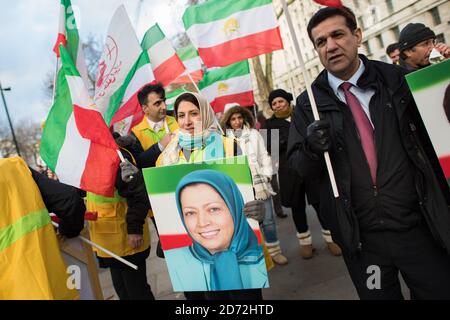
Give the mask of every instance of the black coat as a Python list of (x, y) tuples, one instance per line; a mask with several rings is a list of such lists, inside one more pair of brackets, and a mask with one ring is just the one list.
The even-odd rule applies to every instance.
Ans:
[[(334, 200), (328, 175), (323, 157), (319, 157), (310, 152), (305, 139), (308, 125), (314, 120), (310, 103), (305, 91), (297, 99), (297, 106), (294, 112), (289, 138), (288, 154), (289, 162), (295, 168), (304, 179), (320, 178), (321, 213), (326, 223), (330, 228), (336, 242), (350, 254), (361, 250), (358, 221), (352, 206), (351, 199), (350, 172), (349, 159), (343, 137), (343, 115), (338, 106), (340, 102), (328, 84), (327, 73), (325, 69), (313, 83), (312, 87), (321, 119), (327, 119), (331, 125), (331, 138), (330, 155), (340, 195), (337, 201)], [(414, 166), (415, 176), (415, 186), (420, 203), (420, 209), (434, 238), (439, 245), (450, 253), (450, 192), (437, 158), (410, 91), (404, 78), (405, 72), (401, 67), (376, 61), (372, 61), (361, 55), (366, 69), (358, 81), (358, 86), (365, 88), (374, 86), (389, 98), (390, 103), (395, 110), (402, 142), (407, 154)]]
[[(150, 205), (148, 195), (145, 186), (143, 176), (141, 171), (138, 172), (131, 181), (127, 183), (122, 180), (121, 175), (121, 169), (119, 165), (116, 177), (115, 189), (116, 187), (118, 194), (126, 199), (127, 203), (126, 221), (128, 234), (143, 234), (143, 229)], [(97, 257), (102, 268), (111, 267), (125, 269), (130, 268), (114, 258)], [(143, 263), (149, 255), (150, 251), (150, 247), (145, 250), (128, 256), (123, 257), (128, 261), (135, 264)], [(124, 158), (136, 165), (136, 164), (131, 153), (128, 149), (120, 148), (121, 152)]]
[(83, 199), (80, 196), (78, 189), (55, 180), (50, 179), (44, 174), (42, 174), (31, 168), (30, 169), (33, 178), (40, 191), (45, 205), (48, 211), (57, 215), (60, 219), (58, 230), (63, 236), (70, 238), (78, 236), (84, 226), (84, 216), (86, 209)]
[[(287, 150), (290, 122), (284, 119), (280, 119), (273, 116), (266, 120), (262, 128), (267, 130), (267, 151), (271, 154), (272, 160), (279, 160), (278, 178), (279, 178), (280, 193), (282, 205), (286, 207), (299, 207), (303, 203), (300, 198), (305, 196), (305, 192), (302, 183), (302, 181), (294, 169), (290, 168), (287, 159)], [(278, 146), (278, 154), (276, 154), (277, 150), (276, 146), (272, 144), (271, 138), (273, 134), (275, 144), (276, 132), (271, 130), (278, 130), (279, 145)]]

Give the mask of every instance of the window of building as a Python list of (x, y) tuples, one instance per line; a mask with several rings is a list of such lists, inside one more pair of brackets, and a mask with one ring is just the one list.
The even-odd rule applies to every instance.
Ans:
[(360, 16), (357, 18), (359, 27), (363, 30), (365, 30), (364, 25), (364, 21), (362, 17), (363, 16)]
[(369, 41), (365, 41), (363, 44), (363, 46), (365, 50), (367, 55), (371, 55), (372, 53), (370, 48)]
[(400, 32), (399, 26), (397, 26), (393, 28), (392, 27), (391, 31), (394, 35), (396, 40), (397, 39), (398, 41)]
[(446, 43), (445, 40), (444, 34), (442, 32), (440, 35), (439, 33), (436, 37), (436, 42), (439, 43)]
[(392, 0), (386, 0), (386, 3), (389, 15), (390, 14), (392, 14), (394, 10), (393, 4)]
[(359, 5), (358, 1), (360, 0), (354, 0), (353, 3), (354, 3), (354, 7), (357, 9), (359, 9)]
[(431, 15), (434, 25), (434, 26), (437, 25), (441, 24), (441, 18), (439, 12), (438, 7), (434, 7), (429, 11)]
[(381, 35), (382, 34), (376, 36), (376, 37), (378, 44), (380, 48), (384, 48), (384, 43)]

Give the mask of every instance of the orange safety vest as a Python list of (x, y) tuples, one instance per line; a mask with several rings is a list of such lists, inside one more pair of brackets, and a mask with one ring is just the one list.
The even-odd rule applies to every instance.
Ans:
[(68, 275), (67, 268), (60, 251), (54, 229), (40, 192), (32, 177), (31, 173), (23, 159), (16, 157), (5, 159), (0, 159), (0, 206), (1, 210), (0, 219), (0, 300), (9, 299), (66, 300), (73, 300), (79, 298), (77, 289), (69, 289), (67, 285)]
[[(87, 192), (87, 210), (99, 213), (96, 221), (89, 221), (89, 228), (91, 240), (96, 243), (121, 257), (128, 256), (146, 250), (150, 245), (150, 234), (147, 219), (145, 219), (143, 230), (143, 244), (139, 247), (135, 249), (131, 248), (128, 244), (128, 237), (126, 220), (127, 204), (126, 199), (120, 196), (116, 189), (113, 197), (107, 197), (95, 194), (91, 192)], [(94, 247), (93, 249), (99, 257), (110, 258), (110, 256), (102, 251)]]
[[(132, 128), (132, 131), (140, 142), (142, 147), (144, 151), (150, 148), (154, 144), (159, 142), (166, 133), (165, 126), (162, 127), (156, 134), (153, 130), (149, 125), (147, 118), (145, 116), (139, 124)], [(178, 128), (178, 124), (175, 118), (170, 116), (166, 116), (164, 121), (167, 123), (169, 131), (172, 132), (176, 131)]]

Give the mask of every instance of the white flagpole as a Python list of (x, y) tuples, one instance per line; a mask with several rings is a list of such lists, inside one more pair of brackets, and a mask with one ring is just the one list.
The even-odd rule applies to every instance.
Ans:
[(55, 100), (56, 84), (58, 71), (59, 63), (59, 59), (56, 55), (55, 74), (54, 72), (53, 86), (52, 103), (52, 107), (53, 105)]
[[(79, 235), (78, 237), (84, 242), (85, 242), (94, 247), (106, 253), (111, 256), (111, 257), (116, 259), (132, 268), (136, 270), (138, 270), (138, 267), (134, 264), (133, 264), (117, 255), (108, 250), (89, 240), (84, 237)], [(59, 224), (52, 221), (52, 223), (55, 227), (59, 228)]]
[(191, 76), (189, 71), (190, 70), (186, 69), (187, 74), (189, 78), (194, 86), (198, 93), (200, 93), (200, 91), (197, 85)]
[[(311, 103), (313, 114), (315, 120), (320, 120), (319, 114), (317, 108), (317, 106), (313, 94), (311, 86), (311, 81), (308, 73), (305, 66), (300, 47), (292, 23), (288, 8), (285, 0), (281, 0), (284, 12), (289, 28), (291, 37), (293, 41), (295, 50), (299, 60), (301, 69), (303, 75), (308, 96)], [(338, 199), (339, 195), (335, 178), (329, 154), (328, 152), (324, 152), (325, 160), (329, 176), (333, 191), (334, 197)]]

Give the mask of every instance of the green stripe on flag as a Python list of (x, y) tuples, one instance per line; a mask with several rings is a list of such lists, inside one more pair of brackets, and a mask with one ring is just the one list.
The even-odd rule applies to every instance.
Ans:
[(244, 60), (222, 68), (215, 69), (211, 71), (207, 71), (204, 76), (202, 80), (198, 83), (199, 90), (209, 86), (217, 81), (221, 81), (240, 76), (247, 75), (250, 73), (248, 61)]
[(51, 220), (48, 211), (44, 207), (44, 209), (28, 214), (22, 217), (12, 224), (0, 229), (0, 252), (13, 244), (21, 238), (31, 232), (39, 229), (51, 223)]
[(450, 79), (450, 59), (442, 62), (425, 68), (406, 75), (406, 79), (411, 90), (411, 91), (415, 92), (421, 90), (431, 87), (442, 82), (449, 81)]
[(198, 55), (197, 51), (193, 45), (189, 45), (189, 46), (176, 50), (176, 52), (179, 57), (182, 61), (184, 61), (198, 57)]
[(247, 160), (245, 156), (222, 159), (224, 163), (215, 163), (217, 160), (201, 163), (183, 164), (165, 167), (147, 168), (143, 170), (144, 179), (148, 194), (157, 194), (174, 192), (179, 181), (187, 174), (194, 171), (206, 169), (217, 170), (228, 175), (238, 184), (252, 184), (251, 176)]
[(272, 0), (238, 0), (240, 1), (232, 0), (211, 0), (201, 4), (188, 7), (182, 17), (186, 31), (192, 26), (192, 25), (206, 23), (226, 18), (235, 13), (241, 11), (246, 10), (265, 5), (272, 4)]
[(66, 48), (60, 45), (60, 54), (62, 66), (58, 73), (55, 96), (55, 101), (46, 120), (42, 136), (40, 148), (40, 154), (43, 160), (52, 171), (56, 171), (56, 167), (60, 150), (65, 140), (67, 123), (73, 111), (73, 107), (70, 93), (66, 78), (67, 75), (80, 76), (72, 61), (70, 56)]
[(182, 87), (166, 94), (166, 109), (170, 111), (174, 109), (174, 105), (175, 101), (178, 96), (179, 95), (185, 92), (189, 92), (183, 87)]
[(145, 34), (141, 43), (141, 47), (145, 50), (147, 50), (153, 46), (157, 43), (165, 38), (165, 36), (158, 24), (156, 24), (149, 28)]
[(79, 36), (75, 18), (72, 6), (70, 0), (62, 0), (61, 3), (65, 9), (65, 27), (67, 43), (67, 48), (70, 55), (75, 64), (76, 64), (78, 53), (79, 40)]
[(129, 84), (133, 78), (138, 69), (142, 67), (147, 64), (150, 64), (150, 62), (147, 51), (143, 51), (127, 75), (121, 87), (111, 96), (109, 101), (108, 108), (103, 116), (108, 128), (110, 124), (114, 115), (120, 107), (126, 101), (122, 101), (124, 97), (127, 88)]

